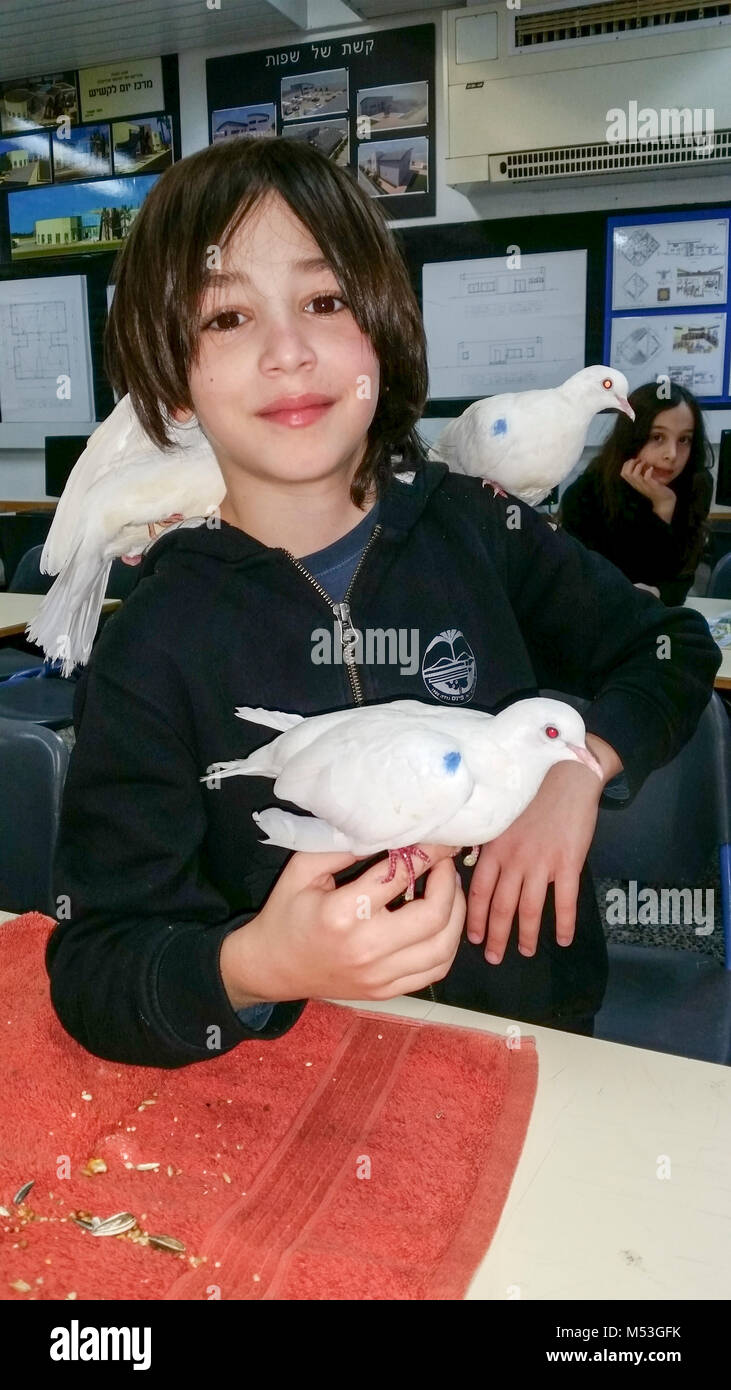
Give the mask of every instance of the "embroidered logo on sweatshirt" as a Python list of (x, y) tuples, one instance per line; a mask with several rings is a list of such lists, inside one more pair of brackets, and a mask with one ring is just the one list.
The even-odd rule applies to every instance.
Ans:
[(474, 693), (477, 676), (476, 658), (462, 631), (457, 629), (448, 629), (435, 636), (424, 651), (421, 671), (424, 682), (430, 693), (438, 699), (450, 703), (470, 701)]

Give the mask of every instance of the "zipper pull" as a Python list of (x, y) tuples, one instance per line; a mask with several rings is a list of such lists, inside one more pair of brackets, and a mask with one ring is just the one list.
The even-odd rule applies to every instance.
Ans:
[(333, 608), (338, 622), (343, 653), (343, 660), (348, 665), (355, 665), (356, 658), (355, 651), (359, 638), (359, 634), (352, 624), (350, 612), (350, 604), (344, 601), (340, 603), (333, 603)]

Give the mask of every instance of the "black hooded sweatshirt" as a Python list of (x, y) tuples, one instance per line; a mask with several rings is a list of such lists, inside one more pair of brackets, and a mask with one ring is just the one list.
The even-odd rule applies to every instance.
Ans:
[[(380, 501), (379, 520), (348, 590), (351, 623), (366, 635), (381, 632), (352, 676), (343, 660), (323, 660), (323, 632), (339, 630), (327, 598), (284, 550), (265, 546), (234, 525), (199, 518), (162, 534), (143, 558), (137, 587), (105, 625), (78, 684), (74, 712), (76, 739), (66, 778), (54, 869), (58, 921), (45, 955), (54, 1007), (64, 1028), (92, 1053), (118, 1062), (172, 1068), (210, 1059), (248, 1039), (261, 1044), (295, 1025), (307, 1000), (277, 1002), (263, 1029), (246, 1026), (229, 1001), (218, 966), (222, 940), (259, 911), (290, 852), (262, 844), (251, 812), (277, 803), (269, 778), (225, 778), (215, 790), (199, 780), (215, 763), (244, 757), (271, 735), (234, 714), (240, 705), (309, 714), (408, 697), (437, 704), (461, 703), (490, 712), (546, 688), (593, 698), (585, 726), (613, 746), (623, 762), (630, 800), (653, 769), (670, 760), (690, 737), (710, 696), (721, 657), (702, 617), (687, 609), (670, 609), (632, 585), (614, 566), (513, 497), (496, 497), (476, 479), (451, 474), (442, 463), (414, 461), (390, 482)], [(431, 991), (441, 1001), (541, 1023), (595, 1012), (606, 986), (606, 947), (587, 868), (581, 879), (574, 944), (557, 947), (550, 885), (534, 958), (517, 953), (515, 925), (501, 966), (487, 965), (482, 948), (463, 939), (449, 972)], [(418, 662), (407, 662), (388, 632), (418, 635)], [(211, 1047), (212, 1025), (218, 1025), (220, 1046)]]

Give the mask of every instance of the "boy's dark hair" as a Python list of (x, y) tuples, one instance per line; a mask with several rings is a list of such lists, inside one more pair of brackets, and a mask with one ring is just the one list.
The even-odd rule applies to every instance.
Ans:
[(351, 485), (351, 498), (359, 507), (374, 483), (380, 493), (392, 473), (392, 451), (406, 459), (426, 457), (426, 447), (415, 429), (427, 397), (427, 365), (423, 323), (410, 280), (392, 231), (380, 207), (357, 184), (351, 174), (305, 143), (284, 138), (237, 137), (217, 143), (174, 164), (151, 189), (115, 262), (111, 278), (116, 285), (105, 336), (105, 370), (117, 394), (128, 394), (145, 431), (161, 449), (170, 444), (163, 409), (194, 409), (188, 386), (188, 373), (197, 356), (199, 306), (207, 274), (206, 255), (213, 244), (223, 248), (248, 213), (270, 192), (278, 192), (313, 236), (331, 266), (359, 328), (369, 338), (380, 365), (380, 392), (376, 412), (369, 428), (364, 456)]
[(678, 383), (670, 383), (667, 397), (656, 382), (649, 382), (635, 389), (628, 397), (636, 415), (633, 422), (624, 414), (618, 415), (612, 430), (599, 451), (587, 466), (587, 471), (597, 475), (600, 494), (608, 518), (612, 523), (619, 515), (626, 500), (628, 484), (619, 476), (624, 462), (638, 454), (649, 438), (655, 417), (682, 404), (688, 405), (693, 417), (693, 435), (688, 460), (682, 472), (670, 485), (677, 495), (678, 524), (684, 541), (683, 568), (689, 573), (698, 563), (706, 537), (705, 523), (714, 489), (710, 465), (713, 456), (699, 403), (692, 393)]

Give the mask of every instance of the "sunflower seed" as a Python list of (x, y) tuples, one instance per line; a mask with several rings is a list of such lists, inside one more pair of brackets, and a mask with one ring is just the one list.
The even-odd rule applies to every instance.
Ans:
[(71, 1219), (74, 1223), (79, 1225), (83, 1229), (90, 1231), (93, 1229), (92, 1222), (78, 1217), (79, 1216), (72, 1216)]
[(14, 1205), (20, 1205), (23, 1201), (25, 1197), (33, 1186), (35, 1180), (31, 1180), (19, 1188), (12, 1200)]
[(186, 1248), (184, 1244), (175, 1238), (164, 1235), (149, 1235), (147, 1242), (157, 1248), (167, 1250), (173, 1252), (184, 1252)]
[(8, 1209), (4, 1206), (0, 1206), (0, 1216), (5, 1217), (10, 1217), (11, 1214)]
[(131, 1213), (121, 1212), (108, 1218), (92, 1229), (92, 1233), (96, 1236), (112, 1236), (124, 1233), (129, 1230), (137, 1224), (136, 1219)]

